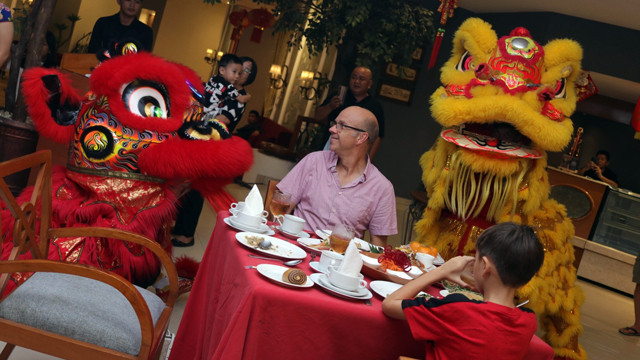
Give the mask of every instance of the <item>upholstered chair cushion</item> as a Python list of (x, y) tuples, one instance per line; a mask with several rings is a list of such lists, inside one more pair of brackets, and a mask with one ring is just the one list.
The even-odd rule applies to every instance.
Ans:
[[(138, 319), (132, 307), (124, 295), (107, 284), (87, 278), (68, 274), (39, 272), (35, 274), (0, 303), (0, 317), (44, 330), (133, 355), (138, 355), (141, 342), (141, 332)], [(154, 325), (166, 305), (160, 298), (148, 290), (136, 287), (147, 303)]]

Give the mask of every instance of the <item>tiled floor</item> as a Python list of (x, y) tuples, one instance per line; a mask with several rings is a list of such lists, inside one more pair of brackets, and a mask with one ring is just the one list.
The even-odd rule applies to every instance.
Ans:
[[(640, 359), (640, 337), (629, 337), (618, 334), (617, 329), (631, 324), (633, 317), (633, 301), (631, 297), (614, 292), (586, 281), (579, 280), (578, 285), (582, 287), (586, 296), (585, 303), (581, 309), (584, 332), (580, 340), (590, 359), (597, 360), (607, 360)], [(177, 248), (174, 255), (187, 255), (199, 260), (204, 252), (216, 221), (216, 215), (206, 205), (201, 215), (196, 233), (196, 242), (194, 246), (189, 248)], [(176, 332), (189, 294), (179, 297), (168, 328), (173, 332)], [(28, 350), (17, 348), (10, 359), (19, 360), (42, 360), (55, 358), (35, 353)], [(244, 198), (249, 191), (236, 185), (231, 185), (227, 189), (236, 198)], [(399, 220), (406, 205), (406, 201), (400, 200), (398, 206)], [(398, 239), (391, 239), (391, 243), (396, 243)]]

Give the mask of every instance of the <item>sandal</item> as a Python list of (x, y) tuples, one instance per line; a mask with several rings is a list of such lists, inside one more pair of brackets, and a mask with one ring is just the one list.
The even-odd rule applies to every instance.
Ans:
[(619, 333), (628, 336), (640, 336), (640, 332), (634, 328), (632, 327), (626, 327), (619, 329)]

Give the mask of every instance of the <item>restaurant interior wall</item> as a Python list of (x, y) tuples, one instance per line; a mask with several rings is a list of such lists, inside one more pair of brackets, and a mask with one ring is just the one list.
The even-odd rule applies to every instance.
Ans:
[[(429, 71), (425, 60), (419, 71), (417, 83), (410, 106), (381, 99), (386, 116), (386, 133), (382, 145), (373, 162), (394, 185), (397, 196), (408, 198), (411, 191), (421, 187), (421, 170), (419, 164), (419, 157), (431, 147), (442, 129), (432, 118), (429, 111), (429, 97), (439, 85), (439, 69), (448, 58), (451, 51), (451, 40), (455, 31), (463, 21), (470, 17), (479, 17), (491, 23), (499, 36), (507, 35), (514, 27), (523, 26), (529, 29), (535, 40), (542, 44), (556, 38), (570, 38), (579, 42), (584, 50), (583, 67), (588, 70), (640, 82), (640, 69), (637, 65), (637, 60), (640, 56), (640, 48), (635, 45), (640, 37), (639, 31), (554, 13), (517, 13), (477, 14), (458, 7), (453, 18), (448, 19), (446, 31), (435, 67)], [(612, 168), (622, 179), (625, 188), (640, 193), (639, 168), (630, 164), (637, 164), (638, 140), (633, 140), (631, 126), (576, 112), (572, 117), (578, 127), (583, 122), (588, 125), (589, 140), (583, 144), (582, 153), (587, 157), (580, 160), (582, 164), (600, 148), (609, 146), (612, 153)], [(557, 154), (550, 154), (551, 164), (558, 165)], [(427, 59), (431, 47), (427, 44)]]

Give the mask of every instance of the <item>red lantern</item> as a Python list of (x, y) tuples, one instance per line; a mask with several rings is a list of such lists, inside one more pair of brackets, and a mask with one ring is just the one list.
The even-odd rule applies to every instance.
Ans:
[(232, 12), (229, 16), (229, 21), (234, 27), (233, 31), (231, 35), (231, 41), (239, 41), (242, 35), (244, 29), (251, 24), (247, 16), (248, 12), (244, 9), (236, 11)]
[(261, 8), (259, 9), (254, 9), (249, 12), (247, 16), (249, 20), (254, 27), (250, 40), (254, 42), (259, 43), (261, 39), (262, 33), (265, 28), (271, 27), (275, 23), (275, 19), (272, 13), (266, 9)]

